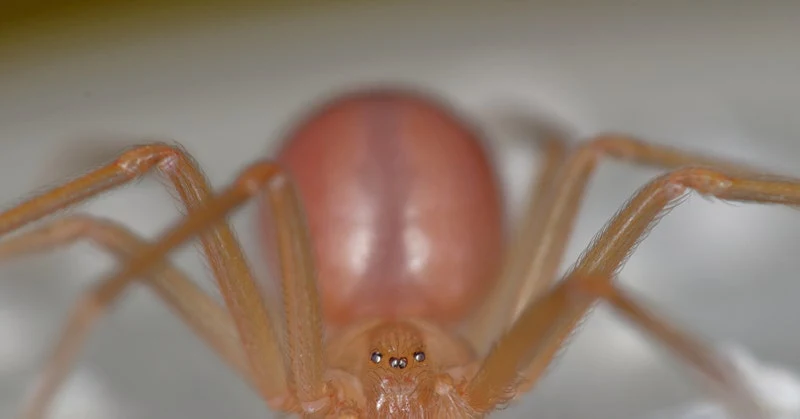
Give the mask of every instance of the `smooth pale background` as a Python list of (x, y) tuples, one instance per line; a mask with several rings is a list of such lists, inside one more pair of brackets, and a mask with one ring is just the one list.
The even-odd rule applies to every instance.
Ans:
[[(799, 2), (718, 1), (661, 2), (587, 1), (440, 2), (369, 5), (342, 2), (322, 9), (254, 5), (241, 2), (126, 6), (122, 3), (90, 9), (75, 7), (0, 16), (0, 199), (9, 206), (33, 190), (95, 166), (126, 146), (155, 138), (179, 140), (196, 158), (217, 188), (231, 180), (244, 164), (267, 153), (309, 103), (354, 83), (395, 80), (432, 88), (487, 127), (514, 205), (518, 204), (536, 162), (530, 147), (510, 146), (512, 134), (498, 121), (504, 113), (542, 111), (569, 123), (579, 137), (605, 130), (625, 131), (663, 143), (745, 160), (790, 174), (800, 175), (795, 163), (800, 155), (800, 97)], [(623, 269), (623, 282), (679, 322), (714, 342), (739, 342), (767, 362), (800, 370), (800, 340), (797, 333), (800, 214), (785, 208), (711, 202), (694, 196), (662, 221)], [(260, 401), (146, 291), (138, 288), (93, 334), (52, 418), (270, 418)], [(509, 418), (632, 418), (701, 398), (674, 361), (602, 307), (592, 316), (551, 375), (519, 404), (497, 415)], [(111, 258), (83, 244), (56, 253), (2, 264), (0, 274), (0, 417), (11, 417), (81, 290), (112, 268)], [(595, 233), (638, 187), (659, 172), (611, 163), (602, 165), (590, 188), (566, 262), (573, 261)], [(151, 238), (179, 215), (158, 181), (147, 180), (85, 205), (84, 210), (119, 220)], [(189, 247), (176, 258), (205, 288), (213, 287), (203, 263)], [(251, 242), (247, 212), (235, 218), (246, 244)]]

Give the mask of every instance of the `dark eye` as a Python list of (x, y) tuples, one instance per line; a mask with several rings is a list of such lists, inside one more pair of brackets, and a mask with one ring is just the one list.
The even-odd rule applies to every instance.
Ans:
[(371, 354), (371, 358), (370, 358), (373, 363), (378, 364), (382, 359), (382, 355), (381, 353), (376, 351)]
[(419, 362), (423, 362), (426, 358), (425, 352), (419, 351), (413, 354), (415, 361)]

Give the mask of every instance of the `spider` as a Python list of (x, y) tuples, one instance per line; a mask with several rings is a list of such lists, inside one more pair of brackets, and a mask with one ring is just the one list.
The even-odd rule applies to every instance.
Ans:
[[(617, 285), (616, 273), (644, 235), (690, 191), (723, 200), (800, 205), (800, 181), (765, 174), (744, 165), (653, 144), (622, 134), (602, 134), (571, 147), (557, 132), (546, 131), (538, 138), (543, 162), (523, 217), (506, 238), (499, 188), (480, 133), (448, 105), (420, 91), (403, 87), (373, 86), (348, 91), (324, 101), (291, 131), (274, 159), (257, 161), (244, 169), (230, 186), (214, 194), (194, 160), (180, 147), (158, 142), (131, 148), (106, 165), (31, 198), (0, 214), (0, 258), (50, 250), (86, 238), (120, 258), (120, 269), (87, 290), (74, 309), (21, 417), (42, 419), (93, 325), (136, 281), (147, 285), (261, 396), (271, 410), (311, 418), (477, 418), (487, 416), (533, 388), (584, 316), (599, 301), (605, 302), (702, 373), (711, 390), (739, 417), (761, 417), (765, 414), (729, 363), (694, 337), (670, 324)], [(169, 179), (186, 211), (186, 216), (153, 241), (145, 241), (114, 221), (77, 214), (52, 219), (10, 236), (17, 229), (155, 171)], [(605, 226), (565, 276), (556, 275), (585, 190), (599, 160), (609, 158), (668, 169), (640, 189)], [(253, 198), (259, 201), (264, 254), (274, 269), (283, 294), (279, 309), (267, 305), (263, 284), (255, 280), (226, 216)], [(198, 237), (224, 300), (224, 306), (199, 288), (166, 259), (171, 251)]]

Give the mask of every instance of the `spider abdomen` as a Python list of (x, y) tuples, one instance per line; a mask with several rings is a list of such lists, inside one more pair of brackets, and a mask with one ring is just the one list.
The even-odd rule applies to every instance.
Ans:
[(277, 156), (298, 187), (308, 220), (312, 240), (325, 319), (329, 324), (344, 325), (358, 319), (381, 317), (418, 317), (445, 323), (461, 321), (484, 295), (496, 276), (503, 243), (501, 197), (491, 164), (475, 132), (446, 108), (420, 95), (403, 90), (362, 90), (335, 99), (323, 105), (293, 131)]

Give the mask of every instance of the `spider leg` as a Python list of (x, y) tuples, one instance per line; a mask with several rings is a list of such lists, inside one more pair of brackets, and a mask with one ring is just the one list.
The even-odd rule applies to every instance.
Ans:
[[(105, 281), (113, 283), (127, 282), (160, 268), (171, 251), (198, 235), (217, 225), (232, 211), (265, 191), (276, 221), (276, 233), (284, 298), (285, 326), (287, 353), (287, 365), (292, 378), (292, 398), (278, 401), (277, 405), (285, 411), (301, 412), (313, 417), (327, 412), (331, 407), (331, 394), (323, 377), (324, 369), (321, 313), (309, 237), (304, 215), (296, 189), (285, 174), (274, 162), (262, 161), (249, 166), (239, 175), (232, 185), (190, 213), (151, 244), (137, 251), (121, 265), (120, 269)], [(251, 370), (254, 380), (269, 380), (269, 371)], [(246, 288), (238, 288), (239, 282), (234, 282), (231, 287), (243, 298), (251, 297), (242, 293)], [(251, 321), (259, 312), (244, 312), (245, 321)], [(249, 276), (238, 281), (247, 280), (249, 287), (256, 287)], [(250, 330), (256, 334), (260, 330)]]
[(721, 357), (707, 345), (657, 315), (650, 309), (638, 302), (628, 293), (616, 286), (607, 277), (599, 281), (580, 281), (578, 293), (585, 293), (602, 299), (640, 328), (661, 343), (675, 354), (689, 363), (707, 379), (710, 389), (714, 393), (732, 410), (731, 414), (744, 418), (766, 418), (765, 412), (753, 398), (752, 390), (746, 385), (738, 374), (737, 368), (725, 358)]
[(664, 146), (649, 143), (624, 135), (608, 134), (598, 136), (576, 147), (562, 164), (558, 165), (559, 173), (549, 183), (546, 188), (533, 196), (538, 202), (532, 200), (527, 209), (528, 218), (538, 218), (539, 223), (523, 224), (520, 234), (533, 235), (524, 245), (518, 245), (511, 248), (514, 252), (506, 262), (498, 285), (474, 317), (468, 331), (470, 340), (479, 353), (486, 353), (489, 344), (497, 338), (499, 330), (513, 323), (529, 303), (543, 294), (557, 278), (557, 274), (588, 183), (597, 166), (602, 158), (609, 157), (640, 165), (672, 169), (684, 166), (706, 166), (724, 170), (730, 173), (752, 174), (764, 172), (738, 163), (717, 159)]
[[(201, 242), (229, 312), (234, 321), (256, 385), (265, 399), (281, 404), (289, 394), (287, 373), (276, 333), (261, 295), (247, 264), (237, 239), (225, 220), (219, 219), (200, 236)], [(138, 178), (154, 170), (166, 176), (177, 192), (181, 201), (190, 215), (212, 196), (209, 186), (202, 172), (190, 156), (178, 147), (157, 143), (133, 148), (123, 153), (112, 162), (64, 184), (27, 200), (0, 214), (0, 237), (23, 226)]]
[(491, 333), (496, 332), (498, 325), (510, 325), (512, 312), (506, 308), (521, 286), (519, 278), (527, 277), (526, 273), (530, 268), (530, 255), (540, 248), (544, 237), (542, 233), (553, 196), (552, 187), (558, 179), (558, 175), (565, 162), (569, 149), (567, 142), (563, 140), (559, 134), (553, 131), (541, 132), (536, 145), (542, 150), (542, 165), (535, 177), (530, 189), (527, 194), (528, 198), (521, 218), (514, 227), (510, 245), (507, 250), (500, 271), (500, 277), (490, 295), (469, 320), (466, 331), (473, 347), (481, 349), (484, 354), (488, 344), (495, 336), (490, 336)]
[[(223, 308), (188, 279), (182, 271), (165, 262), (162, 270), (143, 281), (147, 285), (231, 367), (252, 384), (245, 356), (240, 345), (233, 320)], [(31, 399), (27, 404), (22, 417), (31, 419), (43, 417), (75, 360), (76, 356), (96, 321), (107, 312), (110, 307), (117, 302), (129, 283), (120, 285), (109, 282), (97, 284), (85, 292), (75, 308), (54, 351), (50, 356)], [(16, 257), (27, 254), (38, 253), (69, 245), (79, 240), (88, 239), (121, 260), (125, 260), (137, 250), (147, 245), (145, 241), (116, 222), (84, 215), (70, 215), (0, 242), (0, 260)]]
[[(746, 202), (775, 203), (794, 206), (800, 204), (800, 180), (755, 175), (727, 173), (711, 169), (689, 167), (675, 170), (659, 177), (642, 188), (605, 227), (574, 266), (569, 275), (542, 297), (529, 304), (511, 327), (495, 344), (483, 361), (478, 372), (465, 390), (465, 396), (474, 408), (483, 411), (508, 398), (507, 390), (522, 384), (526, 390), (538, 381), (564, 342), (598, 297), (587, 298), (579, 285), (587, 278), (601, 278), (613, 289), (611, 280), (638, 243), (666, 212), (680, 201), (688, 189), (724, 200)], [(743, 384), (730, 374), (730, 369), (720, 368), (718, 362), (706, 362), (708, 357), (700, 357), (693, 351), (699, 346), (675, 344), (675, 336), (680, 335), (687, 342), (693, 341), (687, 335), (674, 329), (675, 335), (664, 332), (669, 328), (656, 326), (645, 317), (632, 316), (634, 320), (685, 359), (696, 364), (700, 372), (718, 384), (728, 395), (739, 395)], [(748, 397), (739, 397), (736, 408), (746, 405), (749, 412), (758, 410), (757, 402)], [(707, 354), (713, 354), (712, 350), (703, 350)]]
[[(499, 317), (497, 302), (507, 300), (517, 278), (524, 276), (528, 266), (528, 256), (534, 252), (543, 236), (539, 233), (543, 227), (543, 222), (549, 208), (548, 202), (552, 197), (550, 192), (569, 150), (568, 144), (557, 133), (545, 132), (541, 138), (537, 138), (537, 145), (541, 152), (541, 165), (527, 194), (527, 202), (519, 220), (515, 223), (500, 271), (500, 278), (491, 295), (475, 313), (470, 321), (469, 330), (475, 332), (479, 330), (494, 329), (498, 323), (495, 319)], [(499, 324), (509, 324), (504, 318)], [(482, 338), (478, 337), (475, 342), (482, 342)]]

